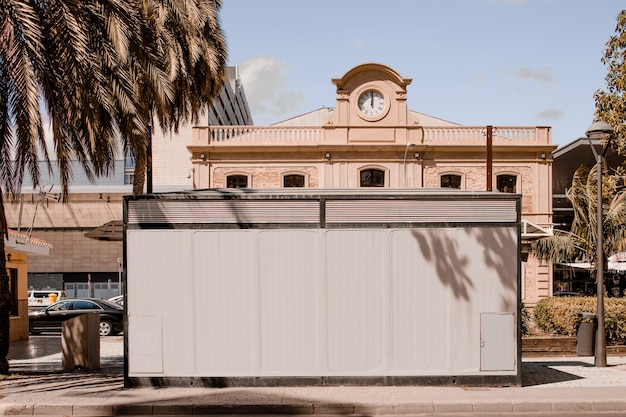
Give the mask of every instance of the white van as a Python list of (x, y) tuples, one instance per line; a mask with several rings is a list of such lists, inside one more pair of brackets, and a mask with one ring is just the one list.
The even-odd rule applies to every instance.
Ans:
[(65, 291), (55, 290), (28, 290), (28, 307), (30, 308), (45, 307), (55, 302), (66, 298), (66, 294)]

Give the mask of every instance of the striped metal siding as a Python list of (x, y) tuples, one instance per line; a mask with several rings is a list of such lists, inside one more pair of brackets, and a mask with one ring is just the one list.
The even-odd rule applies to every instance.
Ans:
[(342, 224), (349, 223), (492, 223), (517, 222), (516, 201), (505, 199), (480, 199), (408, 200), (380, 199), (382, 200), (332, 200), (326, 202), (326, 224), (338, 223)]
[(130, 201), (128, 207), (128, 224), (210, 224), (273, 223), (319, 223), (320, 215), (319, 201), (315, 200), (160, 200), (140, 200), (138, 201)]
[(222, 200), (217, 199), (201, 200), (144, 200), (130, 201), (128, 208), (128, 224), (284, 224), (307, 224), (314, 225), (324, 223), (328, 225), (337, 224), (386, 224), (470, 223), (509, 223), (517, 221), (516, 199), (461, 199), (457, 198), (439, 199), (325, 199), (325, 218), (321, 220), (320, 201), (316, 199), (268, 199)]

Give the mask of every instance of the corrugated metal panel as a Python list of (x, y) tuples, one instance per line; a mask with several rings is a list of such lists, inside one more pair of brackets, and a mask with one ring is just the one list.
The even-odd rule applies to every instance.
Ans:
[[(481, 337), (481, 313), (516, 315), (517, 307), (517, 227), (481, 227), (474, 228), (454, 227), (379, 229), (247, 230), (128, 230), (128, 338), (129, 376), (194, 377), (335, 376), (399, 376), (481, 375)], [(507, 368), (489, 371), (489, 375), (514, 375), (518, 368), (514, 322), (503, 325), (509, 333), (506, 346), (494, 345)], [(170, 303), (171, 298), (185, 302)]]
[(275, 223), (318, 223), (320, 218), (319, 201), (313, 200), (170, 200), (166, 201), (144, 200), (130, 201), (128, 207), (128, 224), (188, 224), (192, 223), (205, 224)]
[(411, 200), (377, 199), (375, 200), (332, 200), (326, 202), (326, 223), (421, 223), (484, 223), (517, 222), (514, 200), (453, 199), (445, 200)]

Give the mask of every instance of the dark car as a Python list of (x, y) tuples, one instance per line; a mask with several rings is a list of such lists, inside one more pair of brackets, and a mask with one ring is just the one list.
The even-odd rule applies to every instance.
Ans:
[(100, 325), (99, 332), (101, 336), (108, 336), (123, 331), (124, 309), (120, 306), (103, 299), (87, 298), (74, 298), (60, 301), (53, 304), (43, 309), (29, 312), (29, 330), (31, 334), (37, 334), (45, 330), (50, 330), (57, 331), (61, 330), (62, 322), (82, 314), (91, 312), (98, 311), (100, 315)]

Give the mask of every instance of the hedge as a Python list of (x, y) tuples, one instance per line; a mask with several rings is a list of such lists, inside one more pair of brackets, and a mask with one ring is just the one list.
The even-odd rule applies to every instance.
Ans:
[[(539, 301), (535, 307), (533, 316), (535, 325), (544, 332), (572, 336), (576, 335), (578, 325), (581, 321), (579, 313), (587, 312), (596, 313), (597, 297), (549, 297)], [(608, 344), (626, 344), (626, 298), (605, 298), (604, 308), (605, 314), (605, 327)]]

